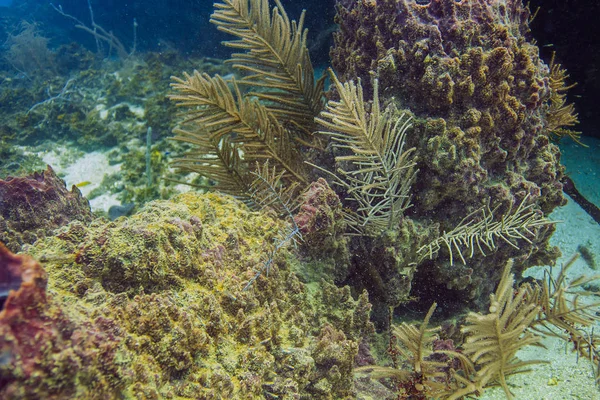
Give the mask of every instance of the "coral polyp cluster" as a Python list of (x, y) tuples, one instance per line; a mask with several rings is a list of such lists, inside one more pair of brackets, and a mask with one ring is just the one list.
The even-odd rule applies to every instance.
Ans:
[[(433, 165), (420, 163), (420, 179), (429, 181), (425, 193), (420, 193), (416, 202), (423, 208), (431, 210), (458, 196), (475, 195), (482, 199), (491, 189), (488, 181), (499, 175), (508, 175), (513, 181), (510, 186), (517, 185), (541, 198), (544, 211), (550, 209), (562, 202), (550, 182), (539, 182), (530, 164), (544, 153), (557, 165), (558, 150), (547, 142), (546, 112), (550, 94), (548, 67), (540, 60), (537, 47), (528, 40), (530, 12), (518, 1), (503, 2), (434, 0), (423, 6), (411, 1), (383, 0), (375, 4), (359, 3), (349, 9), (339, 7), (338, 20), (341, 25), (332, 54), (334, 67), (346, 80), (360, 78), (369, 86), (371, 70), (377, 74), (386, 99), (395, 98), (401, 106), (431, 121), (418, 129), (417, 136), (433, 158)], [(555, 164), (548, 173), (555, 169), (553, 181), (560, 177), (561, 170)]]
[[(407, 143), (416, 147), (418, 173), (412, 192), (414, 206), (409, 217), (426, 225), (433, 222), (439, 225), (440, 233), (452, 230), (466, 215), (488, 205), (503, 215), (526, 198), (529, 204), (535, 204), (546, 214), (564, 203), (561, 180), (564, 169), (560, 164), (560, 151), (550, 140), (551, 133), (557, 130), (552, 99), (556, 97), (556, 85), (551, 85), (551, 70), (539, 57), (539, 51), (529, 34), (530, 11), (521, 1), (437, 0), (422, 2), (407, 0), (384, 0), (375, 2), (340, 2), (336, 19), (340, 25), (331, 54), (334, 67), (343, 80), (362, 80), (366, 92), (371, 91), (373, 76), (378, 79), (383, 101), (415, 114), (414, 129), (407, 137)], [(467, 291), (466, 298), (473, 298), (492, 289), (481, 284), (489, 280), (490, 271), (499, 271), (509, 257), (519, 257), (518, 269), (540, 262), (552, 262), (558, 253), (546, 244), (554, 228), (550, 228), (539, 235), (534, 244), (519, 244), (519, 250), (500, 247), (492, 257), (475, 256), (465, 265), (448, 265), (440, 258), (432, 265), (420, 267), (422, 278), (440, 285)]]
[[(173, 396), (184, 398), (258, 398), (273, 397), (352, 398), (352, 369), (359, 342), (374, 330), (369, 320), (370, 306), (366, 294), (354, 301), (349, 291), (324, 282), (321, 290), (309, 291), (292, 270), (299, 261), (284, 248), (277, 253), (268, 276), (256, 280), (250, 289), (243, 289), (262, 265), (283, 223), (264, 212), (253, 212), (232, 197), (216, 194), (203, 195), (188, 193), (169, 201), (154, 201), (133, 216), (109, 222), (99, 219), (88, 225), (75, 221), (26, 250), (44, 262), (44, 269), (30, 257), (11, 255), (4, 249), (0, 258), (0, 277), (11, 277), (0, 283), (0, 288), (12, 289), (0, 314), (2, 383), (0, 398), (43, 396), (93, 398), (96, 394), (111, 398), (120, 392), (136, 398), (157, 398)], [(26, 266), (22, 273), (14, 264)]]

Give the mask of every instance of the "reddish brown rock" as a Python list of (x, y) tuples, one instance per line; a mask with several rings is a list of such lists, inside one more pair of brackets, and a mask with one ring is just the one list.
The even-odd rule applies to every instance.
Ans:
[(93, 322), (79, 322), (48, 297), (46, 291), (48, 277), (41, 265), (30, 256), (12, 254), (4, 245), (0, 244), (0, 287), (6, 298), (0, 316), (0, 398), (6, 399), (41, 398), (51, 399), (68, 398), (113, 398), (123, 382), (115, 358), (119, 339), (119, 330), (111, 319), (99, 317)]
[(56, 175), (52, 168), (49, 166), (44, 172), (37, 172), (25, 177), (10, 177), (5, 180), (0, 179), (0, 240), (12, 251), (20, 251), (23, 244), (30, 244), (43, 237), (50, 235), (55, 229), (63, 226), (74, 220), (86, 223), (92, 222), (92, 215), (88, 200), (84, 198), (78, 188), (73, 186), (71, 191), (67, 190), (65, 182)]

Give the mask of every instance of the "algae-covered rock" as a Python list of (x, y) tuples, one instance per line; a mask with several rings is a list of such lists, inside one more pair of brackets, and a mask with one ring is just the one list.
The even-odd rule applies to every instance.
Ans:
[(81, 194), (78, 188), (74, 187), (69, 191), (64, 182), (55, 173), (49, 165), (46, 170), (21, 177), (9, 177), (5, 180), (0, 179), (0, 241), (4, 242), (9, 249), (16, 252), (25, 244), (32, 243), (39, 238), (52, 234), (54, 230), (76, 220), (88, 223), (92, 220), (92, 215), (88, 201)]
[(197, 216), (189, 215), (188, 209), (183, 205), (152, 203), (139, 214), (107, 224), (98, 220), (86, 236), (86, 244), (79, 249), (78, 260), (87, 276), (99, 279), (107, 290), (114, 292), (138, 292), (142, 290), (149, 292), (180, 285), (183, 278), (201, 275), (201, 265), (197, 262), (201, 257), (201, 249), (202, 223)]
[[(284, 223), (262, 212), (253, 212), (240, 202), (224, 195), (187, 193), (168, 201), (152, 201), (136, 215), (109, 222), (99, 218), (88, 225), (77, 221), (26, 250), (43, 262), (48, 275), (47, 305), (67, 322), (96, 332), (92, 339), (84, 341), (62, 340), (51, 346), (53, 354), (85, 354), (90, 344), (109, 352), (102, 359), (107, 369), (97, 371), (98, 378), (124, 398), (281, 398), (348, 399), (354, 397), (352, 370), (359, 343), (374, 331), (369, 319), (370, 307), (366, 293), (354, 301), (348, 289), (339, 289), (330, 283), (311, 283), (312, 291), (297, 278), (292, 268), (302, 265), (290, 249), (279, 249), (268, 274), (264, 273), (248, 288), (244, 289), (269, 256)], [(50, 386), (57, 396), (72, 397), (72, 393), (93, 393), (94, 382), (67, 378), (63, 386), (53, 385), (67, 370), (52, 371), (51, 357), (38, 359), (37, 385), (16, 374), (7, 378), (24, 396), (37, 397)], [(27, 354), (14, 354), (9, 350), (10, 369), (17, 370), (30, 361)]]

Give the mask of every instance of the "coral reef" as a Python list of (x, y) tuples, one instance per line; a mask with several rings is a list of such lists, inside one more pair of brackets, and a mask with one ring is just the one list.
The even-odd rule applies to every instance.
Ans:
[[(387, 325), (386, 311), (416, 297), (435, 297), (430, 301), (476, 302), (492, 291), (508, 258), (517, 259), (517, 272), (539, 262), (553, 262), (559, 252), (548, 244), (554, 224), (543, 216), (563, 203), (559, 149), (549, 141), (550, 134), (574, 123), (573, 108), (564, 103), (566, 73), (559, 67), (549, 68), (539, 59), (537, 46), (528, 41), (529, 11), (518, 1), (503, 2), (434, 0), (422, 5), (413, 1), (343, 2), (338, 5), (336, 45), (332, 50), (332, 86), (327, 103), (323, 104), (322, 79), (310, 78), (314, 71), (305, 45), (304, 14), (295, 23), (282, 11), (279, 1), (271, 11), (267, 0), (234, 0), (216, 4), (211, 21), (220, 29), (237, 38), (224, 44), (242, 50), (228, 61), (242, 74), (239, 80), (195, 71), (174, 79), (172, 98), (185, 114), (181, 127), (174, 130), (175, 140), (193, 145), (191, 149), (173, 162), (174, 168), (194, 172), (216, 182), (214, 188), (252, 202), (254, 195), (264, 191), (255, 185), (256, 172), (272, 168), (272, 175), (280, 177), (290, 198), (298, 193), (305, 206), (296, 219), (312, 243), (303, 248), (327, 252), (337, 282), (350, 282), (356, 291), (369, 290), (379, 324)], [(311, 237), (312, 219), (330, 218), (330, 206), (321, 200), (311, 205), (320, 185), (309, 185), (320, 174), (334, 187), (342, 204), (340, 214), (346, 222), (350, 254), (319, 249), (324, 237)], [(492, 234), (485, 229), (490, 224), (498, 228)], [(453, 260), (455, 250), (461, 255), (460, 260)]]
[(165, 160), (178, 149), (180, 145), (166, 139), (176, 123), (175, 107), (166, 97), (169, 86), (169, 77), (182, 69), (193, 65), (208, 71), (227, 74), (229, 70), (220, 60), (200, 58), (186, 58), (170, 49), (157, 53), (140, 53), (124, 62), (100, 59), (80, 45), (71, 42), (52, 50), (55, 67), (43, 71), (52, 72), (50, 76), (36, 75), (39, 79), (16, 78), (10, 66), (0, 67), (0, 101), (4, 105), (0, 110), (0, 134), (3, 140), (0, 147), (0, 178), (19, 174), (46, 167), (40, 158), (56, 152), (52, 164), (57, 172), (63, 165), (72, 163), (83, 152), (111, 150), (109, 154), (111, 164), (122, 164), (121, 171), (106, 177), (106, 181), (87, 197), (91, 200), (108, 192), (124, 203), (134, 202), (139, 206), (148, 201), (159, 198), (167, 198), (173, 195), (175, 183), (171, 180), (155, 179), (149, 186), (145, 175), (146, 133), (151, 127), (151, 166), (154, 177), (169, 176), (174, 180), (194, 182), (193, 177), (187, 178), (171, 173)]
[[(135, 215), (109, 222), (99, 218), (87, 225), (76, 220), (56, 233), (27, 247), (28, 252), (45, 263), (48, 279), (46, 292), (41, 289), (47, 308), (57, 315), (56, 324), (68, 324), (89, 332), (87, 339), (76, 342), (64, 338), (53, 347), (53, 354), (62, 354), (63, 348), (71, 348), (74, 357), (86, 357), (87, 346), (93, 344), (106, 353), (98, 354), (96, 360), (112, 370), (96, 372), (114, 391), (138, 398), (180, 397), (185, 398), (261, 398), (276, 396), (280, 398), (354, 398), (352, 367), (361, 342), (366, 343), (375, 329), (369, 320), (370, 306), (366, 292), (355, 301), (347, 288), (339, 288), (329, 282), (303, 284), (292, 270), (301, 264), (285, 247), (276, 253), (268, 276), (262, 275), (245, 291), (245, 286), (271, 253), (269, 249), (285, 223), (264, 212), (251, 211), (239, 201), (224, 195), (187, 193), (168, 201), (151, 201)], [(25, 396), (34, 396), (63, 377), (64, 372), (49, 373), (53, 358), (36, 360), (36, 383), (11, 375), (5, 380)], [(95, 385), (85, 378), (51, 387), (56, 397), (92, 391)], [(33, 360), (25, 354), (11, 358), (11, 368), (18, 370)], [(22, 319), (24, 326), (37, 323), (36, 315)]]
[[(407, 143), (416, 148), (418, 175), (412, 189), (413, 207), (407, 216), (424, 225), (438, 224), (440, 233), (450, 231), (468, 214), (487, 205), (502, 215), (528, 197), (528, 204), (535, 204), (546, 214), (565, 202), (560, 181), (563, 174), (558, 148), (549, 141), (550, 131), (556, 130), (556, 118), (552, 118), (552, 98), (551, 72), (538, 56), (538, 49), (529, 39), (529, 11), (520, 1), (490, 2), (475, 0), (435, 0), (425, 3), (401, 0), (385, 0), (374, 2), (345, 2), (338, 5), (337, 21), (340, 25), (331, 54), (333, 66), (344, 81), (361, 79), (367, 94), (372, 92), (372, 73), (378, 79), (383, 103), (391, 103), (414, 114), (413, 131), (407, 135)], [(465, 299), (475, 299), (481, 294), (491, 292), (498, 273), (509, 257), (518, 257), (517, 267), (521, 270), (540, 261), (553, 262), (559, 252), (548, 245), (548, 240), (554, 229), (550, 226), (540, 232), (532, 243), (519, 242), (516, 248), (504, 243), (499, 244), (492, 257), (474, 256), (465, 264), (447, 263), (445, 254), (420, 266), (417, 272), (414, 295), (421, 296), (448, 288), (462, 292)]]
[(0, 181), (0, 241), (5, 243), (8, 248), (15, 252), (19, 250), (23, 244), (32, 243), (36, 240), (52, 233), (55, 229), (63, 226), (74, 220), (89, 223), (92, 219), (88, 201), (82, 196), (79, 190), (75, 187), (68, 191), (64, 182), (54, 172), (49, 165), (45, 171), (22, 177), (8, 178)]
[[(0, 180), (0, 238), (14, 251), (26, 251), (45, 264), (44, 268), (29, 256), (16, 256), (0, 245), (0, 368), (0, 398), (217, 398), (356, 399), (361, 385), (381, 398), (393, 396), (390, 382), (371, 382), (352, 373), (356, 365), (373, 378), (393, 377), (399, 393), (416, 398), (477, 395), (490, 385), (500, 383), (510, 397), (504, 378), (522, 364), (512, 364), (517, 347), (494, 346), (501, 327), (509, 341), (527, 343), (534, 335), (525, 330), (558, 326), (584, 357), (595, 358), (597, 339), (578, 330), (598, 319), (568, 301), (563, 272), (557, 280), (513, 288), (512, 266), (517, 274), (530, 265), (554, 262), (559, 251), (548, 243), (554, 224), (544, 216), (563, 203), (560, 155), (550, 136), (568, 135), (577, 118), (566, 98), (568, 73), (558, 64), (544, 65), (529, 35), (530, 13), (520, 0), (416, 0), (339, 1), (330, 93), (324, 93), (325, 78), (315, 79), (302, 12), (297, 22), (289, 19), (280, 1), (228, 0), (215, 3), (211, 23), (236, 38), (223, 43), (238, 50), (229, 61), (231, 69), (214, 59), (185, 60), (173, 51), (130, 55), (111, 32), (106, 41), (122, 48), (121, 60), (100, 60), (78, 45), (65, 45), (49, 53), (46, 40), (26, 24), (21, 38), (13, 37), (6, 43), (24, 55), (19, 39), (35, 41), (55, 73), (28, 83), (6, 77), (0, 85), (0, 136), (1, 171), (20, 170), (13, 160), (27, 145), (53, 147), (70, 142), (85, 150), (113, 146), (109, 161), (122, 167), (90, 195), (116, 193), (136, 213), (92, 220), (89, 206), (75, 187), (70, 193), (51, 168), (30, 177)], [(490, 315), (473, 312), (462, 325), (462, 353), (457, 353), (453, 342), (427, 327), (438, 300), (447, 314), (473, 304), (481, 307), (500, 279), (496, 295), (491, 295)], [(434, 302), (420, 327), (405, 323), (393, 329), (393, 308), (408, 302), (417, 311)], [(185, 193), (167, 201), (148, 201), (172, 196), (179, 182), (234, 195)], [(173, 94), (166, 96), (169, 77), (191, 67), (198, 69), (172, 81)], [(392, 333), (386, 343), (374, 341), (375, 325)], [(375, 367), (386, 346), (394, 368)], [(178, 173), (164, 162), (173, 151), (182, 154), (172, 162)], [(176, 108), (183, 111), (184, 119), (176, 125)], [(31, 58), (30, 75), (41, 68)], [(400, 354), (411, 368), (402, 372)], [(173, 130), (176, 141), (162, 140)]]

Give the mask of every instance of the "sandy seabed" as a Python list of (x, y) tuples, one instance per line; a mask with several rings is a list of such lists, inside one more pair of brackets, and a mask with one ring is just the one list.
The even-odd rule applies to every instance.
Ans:
[[(600, 386), (595, 384), (594, 368), (599, 368), (585, 359), (579, 359), (568, 343), (554, 338), (546, 338), (543, 342), (547, 349), (532, 347), (517, 353), (517, 357), (522, 360), (544, 360), (550, 363), (531, 366), (532, 372), (511, 377), (509, 383), (516, 400), (568, 400), (572, 399), (593, 400), (600, 400)], [(557, 261), (557, 265), (565, 264), (577, 251), (579, 246), (586, 246), (596, 257), (597, 268), (600, 268), (600, 225), (569, 197), (568, 204), (554, 211), (548, 218), (559, 222), (550, 243), (560, 248), (563, 256)], [(566, 172), (573, 180), (581, 194), (596, 205), (600, 205), (600, 139), (583, 138), (583, 143), (590, 147), (584, 147), (570, 141), (560, 146), (563, 154), (561, 162), (566, 166)], [(592, 276), (600, 273), (600, 269), (593, 269), (580, 257), (569, 270), (568, 276), (572, 279), (582, 275)], [(502, 389), (495, 388), (487, 391), (481, 399), (489, 400), (506, 398)], [(543, 278), (545, 267), (533, 267), (528, 270), (526, 274), (539, 279)], [(600, 324), (596, 324), (595, 333), (600, 335)], [(555, 275), (558, 269), (554, 268)]]

